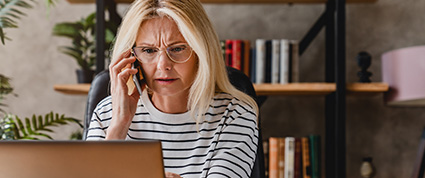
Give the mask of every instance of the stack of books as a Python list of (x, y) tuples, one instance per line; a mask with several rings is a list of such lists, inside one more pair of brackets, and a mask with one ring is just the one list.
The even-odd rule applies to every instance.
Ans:
[(269, 178), (320, 178), (321, 174), (320, 137), (319, 135), (309, 135), (311, 136), (298, 138), (299, 137), (270, 137), (268, 145), (268, 165), (267, 163), (268, 170), (268, 174)]
[(252, 43), (248, 40), (235, 39), (221, 40), (222, 52), (226, 65), (242, 71), (250, 78), (253, 83), (260, 84), (266, 83), (281, 84), (285, 84), (295, 82), (299, 82), (299, 52), (298, 41), (285, 39), (272, 39), (274, 40), (258, 39), (255, 42), (255, 47), (251, 48)]

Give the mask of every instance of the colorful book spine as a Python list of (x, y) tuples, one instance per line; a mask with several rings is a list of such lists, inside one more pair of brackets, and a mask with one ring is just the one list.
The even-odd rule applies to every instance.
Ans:
[(281, 138), (283, 137), (279, 138), (279, 145), (278, 168), (278, 177), (280, 178), (284, 178), (285, 164), (285, 138)]
[(302, 165), (301, 167), (302, 161), (302, 157), (301, 146), (302, 148), (301, 138), (295, 138), (295, 146), (294, 163), (294, 178), (301, 178), (302, 174)]
[(250, 51), (251, 47), (251, 44), (249, 40), (243, 40), (243, 63), (242, 61), (243, 66), (242, 68), (245, 75), (247, 75), (249, 78), (251, 73), (250, 71), (251, 59), (251, 55)]
[(275, 84), (279, 83), (280, 71), (280, 50), (280, 40), (274, 39), (273, 41), (272, 39), (271, 50), (271, 83)]
[(310, 158), (310, 154), (309, 139), (307, 137), (303, 137), (301, 138), (302, 146), (302, 166), (303, 178), (311, 178), (311, 169)]
[(241, 71), (242, 71), (242, 41), (240, 40), (231, 40), (232, 47), (231, 62), (231, 67), (232, 67)]
[(279, 148), (279, 138), (275, 137), (270, 137), (269, 140), (269, 178), (278, 178), (279, 172), (278, 174), (279, 168), (278, 164)]
[(310, 152), (311, 160), (312, 173), (311, 176), (313, 178), (319, 178), (321, 177), (320, 168), (320, 146), (320, 137), (317, 135), (311, 135), (309, 136), (310, 144), (310, 148), (311, 154)]

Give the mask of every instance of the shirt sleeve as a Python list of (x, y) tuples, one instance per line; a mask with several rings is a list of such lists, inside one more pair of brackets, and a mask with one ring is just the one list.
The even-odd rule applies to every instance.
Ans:
[(106, 130), (112, 117), (112, 107), (110, 101), (107, 97), (106, 99), (102, 101), (98, 104), (94, 110), (92, 117), (91, 117), (89, 126), (86, 140), (104, 140), (106, 137)]
[(221, 177), (228, 177), (235, 178), (239, 177), (246, 178), (250, 177), (256, 156), (256, 153), (258, 145), (258, 138), (259, 132), (257, 124), (257, 114), (247, 109), (248, 107), (239, 106), (228, 110), (233, 111), (226, 117), (227, 121), (223, 124), (223, 128), (218, 139), (216, 148), (213, 155), (212, 154), (210, 165), (206, 177), (210, 178)]

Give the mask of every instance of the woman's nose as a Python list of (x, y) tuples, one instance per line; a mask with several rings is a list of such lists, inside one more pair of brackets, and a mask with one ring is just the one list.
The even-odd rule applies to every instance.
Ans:
[(163, 51), (159, 54), (157, 61), (157, 69), (160, 70), (166, 71), (167, 70), (171, 70), (173, 66), (173, 62), (166, 53), (167, 52)]

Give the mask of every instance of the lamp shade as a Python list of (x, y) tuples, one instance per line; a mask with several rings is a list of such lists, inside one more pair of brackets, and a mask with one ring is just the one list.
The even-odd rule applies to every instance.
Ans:
[(387, 52), (382, 55), (382, 70), (383, 82), (388, 83), (390, 89), (385, 95), (385, 101), (388, 105), (399, 106), (425, 106), (425, 46), (415, 46), (395, 50)]

